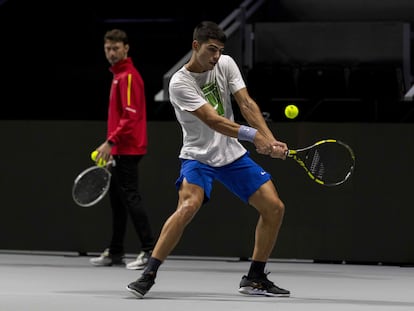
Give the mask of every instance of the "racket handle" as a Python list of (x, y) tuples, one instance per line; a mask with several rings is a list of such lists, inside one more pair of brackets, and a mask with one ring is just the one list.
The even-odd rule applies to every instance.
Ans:
[(109, 166), (115, 167), (116, 165), (116, 164), (115, 160), (111, 160), (107, 162), (106, 167), (110, 167)]

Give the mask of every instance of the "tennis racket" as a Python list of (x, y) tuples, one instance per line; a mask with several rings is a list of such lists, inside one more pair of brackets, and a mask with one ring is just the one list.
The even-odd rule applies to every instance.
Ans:
[(72, 195), (74, 202), (78, 205), (82, 207), (89, 207), (94, 205), (104, 198), (109, 189), (110, 185), (111, 177), (110, 167), (115, 166), (115, 161), (109, 161), (105, 166), (101, 166), (95, 165), (84, 170), (75, 178), (74, 183), (72, 189)]
[(306, 172), (311, 179), (317, 183), (326, 186), (336, 186), (342, 184), (350, 178), (353, 173), (355, 165), (355, 156), (353, 151), (350, 146), (345, 143), (335, 139), (324, 139), (326, 140), (321, 140), (307, 147), (301, 149), (289, 150), (286, 155), (296, 161)]

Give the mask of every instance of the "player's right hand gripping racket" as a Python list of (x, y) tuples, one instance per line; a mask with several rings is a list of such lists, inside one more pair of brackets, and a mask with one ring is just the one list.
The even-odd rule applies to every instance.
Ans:
[(101, 166), (95, 165), (88, 168), (81, 172), (76, 178), (73, 185), (72, 190), (72, 195), (74, 202), (78, 205), (82, 207), (89, 207), (94, 205), (100, 201), (106, 194), (109, 190), (111, 177), (110, 167), (115, 166), (115, 161), (109, 161), (105, 166)]
[(290, 150), (286, 153), (287, 157), (295, 160), (306, 172), (309, 177), (317, 183), (326, 186), (336, 186), (342, 184), (350, 178), (354, 170), (355, 164), (355, 156), (353, 151), (350, 146), (336, 139), (325, 139), (317, 142), (310, 146), (300, 149)]

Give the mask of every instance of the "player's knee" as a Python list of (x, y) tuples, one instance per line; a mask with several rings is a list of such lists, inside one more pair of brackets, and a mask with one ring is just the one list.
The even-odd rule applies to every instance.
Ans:
[(276, 205), (276, 209), (278, 212), (279, 213), (283, 215), (284, 215), (285, 210), (285, 206), (283, 202), (282, 202), (279, 198), (278, 201)]
[(179, 205), (176, 211), (176, 216), (180, 221), (182, 223), (185, 225), (189, 223), (198, 211), (199, 207), (196, 203), (189, 201), (187, 201)]
[(266, 209), (265, 218), (267, 214), (268, 219), (269, 218), (276, 220), (278, 220), (283, 217), (285, 210), (285, 206), (283, 202), (278, 198), (276, 198), (269, 202), (269, 208)]

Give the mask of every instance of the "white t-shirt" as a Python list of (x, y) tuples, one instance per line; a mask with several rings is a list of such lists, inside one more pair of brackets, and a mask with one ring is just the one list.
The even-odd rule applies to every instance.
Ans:
[(179, 157), (182, 158), (196, 160), (214, 167), (219, 167), (228, 164), (241, 157), (246, 151), (245, 147), (236, 139), (216, 132), (195, 116), (189, 111), (195, 111), (203, 105), (207, 103), (211, 104), (218, 113), (231, 120), (234, 121), (234, 117), (230, 95), (245, 87), (245, 83), (238, 67), (234, 60), (229, 55), (221, 55), (218, 62), (212, 70), (201, 73), (196, 73), (188, 71), (184, 66), (175, 73), (171, 78), (169, 86), (169, 94), (171, 103), (174, 108), (177, 119), (182, 128), (183, 142)]

